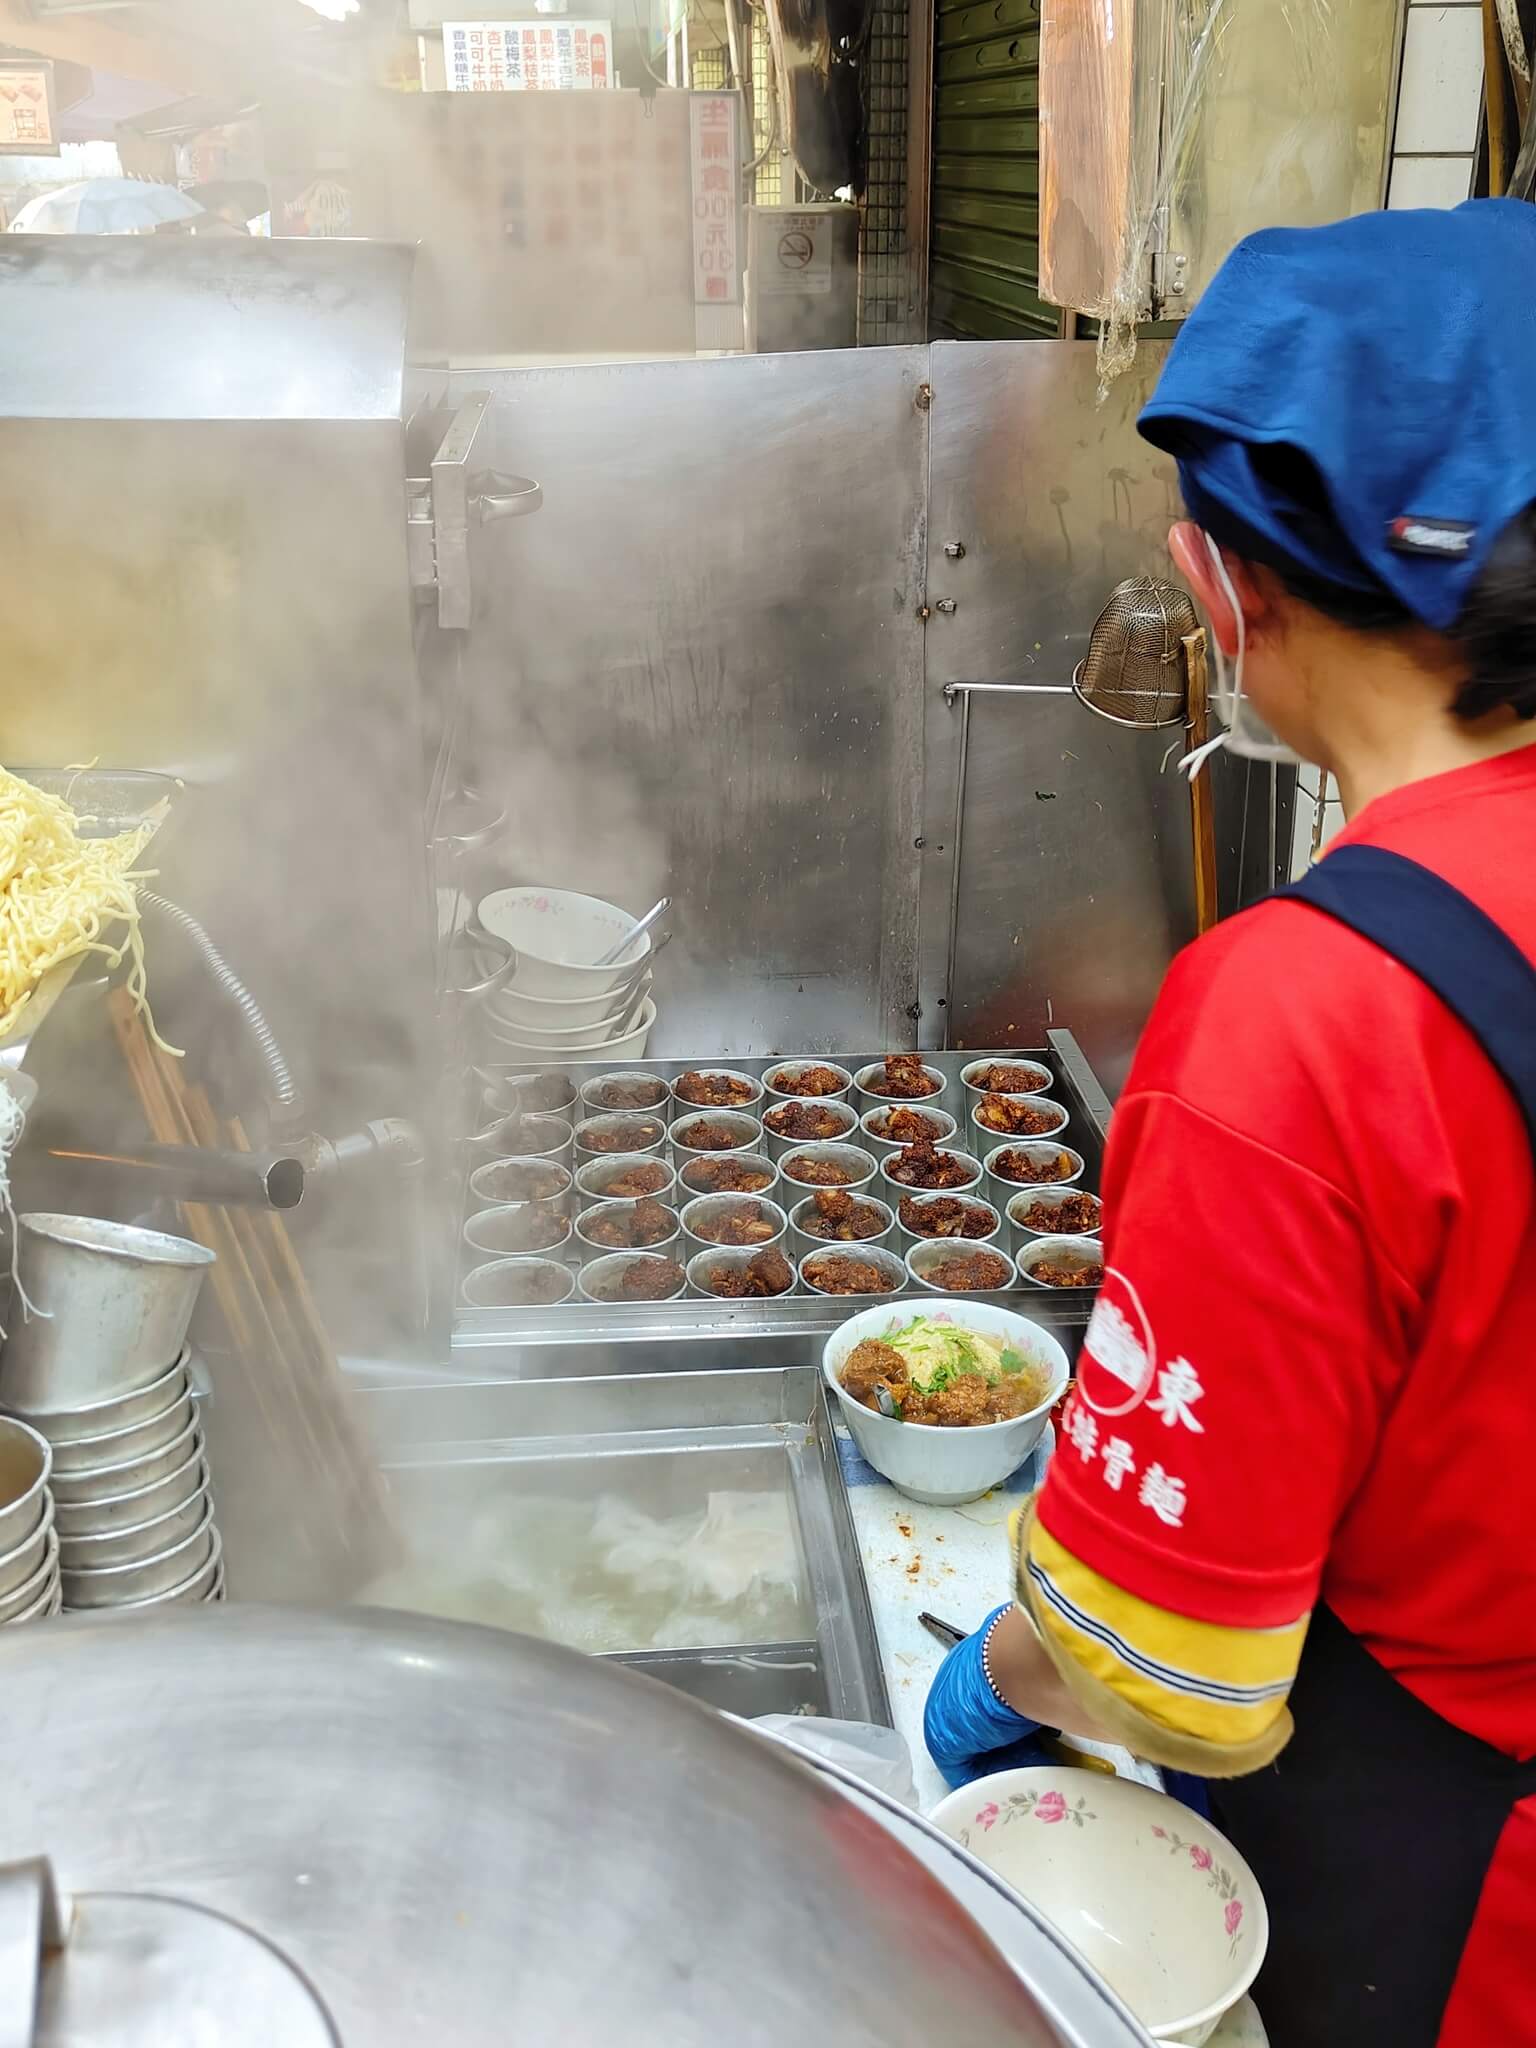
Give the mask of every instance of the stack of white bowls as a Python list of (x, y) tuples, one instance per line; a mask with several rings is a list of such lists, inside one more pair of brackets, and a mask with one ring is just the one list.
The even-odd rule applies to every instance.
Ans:
[(32, 1213), (18, 1219), (18, 1268), (21, 1287), (37, 1314), (13, 1303), (10, 1335), (0, 1362), (0, 1407), (46, 1448), (51, 1530), (64, 1609), (145, 1608), (223, 1598), (224, 1575), (200, 1420), (196, 1411), (185, 1336), (212, 1253), (190, 1241), (98, 1219)]
[(610, 966), (593, 965), (633, 928), (635, 916), (603, 900), (553, 889), (522, 887), (497, 890), (480, 900), (476, 917), (485, 931), (514, 950), (517, 962), (509, 981), (484, 996), (484, 1018), (490, 1043), (502, 1060), (633, 1059), (643, 1057), (657, 1014), (650, 986), (652, 934), (641, 934)]

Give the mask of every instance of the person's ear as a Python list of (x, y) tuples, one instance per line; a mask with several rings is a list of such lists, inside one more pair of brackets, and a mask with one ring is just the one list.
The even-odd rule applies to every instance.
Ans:
[(1241, 610), (1246, 637), (1250, 645), (1266, 620), (1270, 605), (1259, 581), (1242, 558), (1223, 552), (1222, 558), (1231, 586), (1231, 596), (1215, 567), (1206, 533), (1195, 523), (1183, 520), (1170, 529), (1169, 548), (1175, 565), (1211, 622), (1218, 644), (1230, 658), (1238, 652), (1238, 616), (1232, 601), (1234, 595)]

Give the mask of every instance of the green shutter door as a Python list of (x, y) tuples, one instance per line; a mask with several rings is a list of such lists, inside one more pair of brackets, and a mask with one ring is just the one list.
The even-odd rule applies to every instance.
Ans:
[(1038, 297), (1039, 126), (1038, 122), (1039, 0), (939, 0), (936, 22), (930, 273), (931, 330), (936, 337), (1008, 338), (1059, 334), (1061, 311)]

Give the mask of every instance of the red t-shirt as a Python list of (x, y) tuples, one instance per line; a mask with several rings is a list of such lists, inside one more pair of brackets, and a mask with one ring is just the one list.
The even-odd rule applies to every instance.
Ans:
[[(1536, 1753), (1536, 1180), (1529, 1137), (1512, 1095), (1468, 1032), (1416, 977), (1348, 928), (1300, 903), (1260, 904), (1191, 947), (1170, 971), (1116, 1114), (1105, 1169), (1107, 1279), (1080, 1362), (1079, 1394), (1097, 1423), (1054, 1458), (1039, 1510), (1045, 1527), (1083, 1561), (1129, 1592), (1195, 1619), (1249, 1627), (1287, 1624), (1323, 1598), (1391, 1673), (1447, 1720), (1518, 1758)], [(1408, 855), (1456, 884), (1536, 959), (1536, 746), (1402, 788), (1368, 807), (1343, 837)]]

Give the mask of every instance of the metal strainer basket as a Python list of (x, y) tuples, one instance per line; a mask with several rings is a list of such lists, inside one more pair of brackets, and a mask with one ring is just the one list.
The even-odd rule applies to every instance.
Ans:
[(1074, 671), (1072, 688), (1084, 706), (1116, 724), (1147, 729), (1185, 723), (1189, 715), (1184, 638), (1198, 631), (1200, 622), (1190, 595), (1179, 586), (1145, 573), (1125, 580), (1115, 588), (1094, 625), (1087, 654)]

